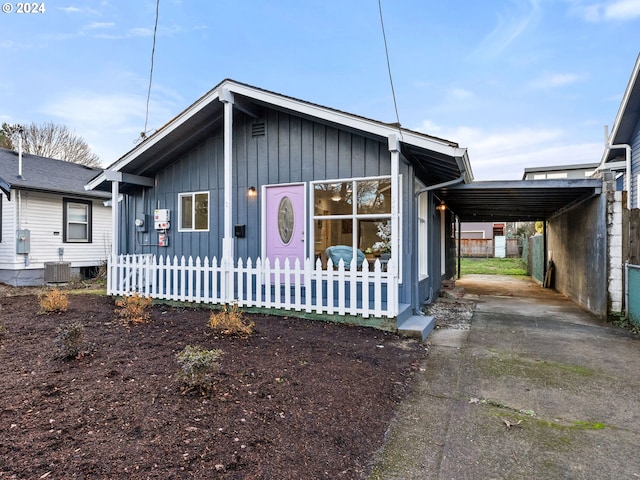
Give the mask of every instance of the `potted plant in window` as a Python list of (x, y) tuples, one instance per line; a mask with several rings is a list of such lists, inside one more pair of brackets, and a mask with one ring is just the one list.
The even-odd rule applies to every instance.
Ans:
[(376, 254), (377, 257), (379, 255), (382, 261), (388, 261), (390, 257), (391, 253), (391, 223), (387, 221), (387, 222), (376, 222), (377, 230), (377, 235), (380, 240), (374, 243), (371, 248)]

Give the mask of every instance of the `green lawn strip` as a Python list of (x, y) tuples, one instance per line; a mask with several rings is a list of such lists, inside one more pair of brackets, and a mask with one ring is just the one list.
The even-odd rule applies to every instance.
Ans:
[(528, 268), (525, 262), (518, 258), (461, 258), (461, 274), (484, 274), (507, 275), (528, 275)]

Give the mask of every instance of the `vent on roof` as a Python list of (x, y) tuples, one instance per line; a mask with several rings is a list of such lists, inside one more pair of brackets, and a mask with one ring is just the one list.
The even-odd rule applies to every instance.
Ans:
[(252, 137), (264, 136), (266, 132), (265, 122), (258, 122), (252, 124)]

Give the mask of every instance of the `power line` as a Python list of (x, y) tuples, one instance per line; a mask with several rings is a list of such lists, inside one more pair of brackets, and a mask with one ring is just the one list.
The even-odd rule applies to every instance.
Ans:
[(146, 109), (144, 129), (141, 135), (142, 139), (146, 138), (149, 113), (149, 106), (151, 91), (153, 75), (154, 65), (154, 60), (156, 40), (159, 12), (159, 4), (160, 0), (156, 0), (156, 5), (155, 22), (153, 36), (153, 40), (151, 56), (151, 63), (149, 81), (148, 91), (146, 103)]
[(400, 120), (398, 110), (395, 92), (392, 75), (386, 35), (384, 25), (383, 15), (382, 11), (381, 0), (378, 0), (379, 12), (380, 19), (385, 49), (386, 58), (389, 78), (393, 100), (396, 117), (397, 124), (401, 139), (402, 137), (402, 133)]

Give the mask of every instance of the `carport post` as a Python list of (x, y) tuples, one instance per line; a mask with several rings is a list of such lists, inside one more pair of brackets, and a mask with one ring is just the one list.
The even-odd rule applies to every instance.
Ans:
[(458, 246), (457, 251), (457, 278), (460, 279), (461, 277), (461, 263), (460, 265), (461, 258), (461, 226), (460, 217), (456, 216), (457, 222), (457, 236), (458, 234), (457, 242)]
[[(547, 252), (547, 223), (546, 219), (542, 221), (543, 225), (543, 274), (542, 278), (546, 280), (548, 255)], [(543, 288), (545, 287), (544, 282), (543, 280)]]

